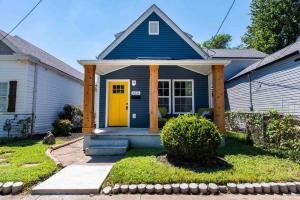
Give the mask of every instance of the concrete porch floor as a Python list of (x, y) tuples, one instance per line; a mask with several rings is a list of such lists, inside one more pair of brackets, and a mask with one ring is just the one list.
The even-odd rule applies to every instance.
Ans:
[(161, 132), (155, 133), (149, 133), (148, 128), (136, 128), (118, 127), (108, 127), (110, 128), (105, 128), (95, 129), (94, 132), (97, 135), (159, 135), (160, 133)]

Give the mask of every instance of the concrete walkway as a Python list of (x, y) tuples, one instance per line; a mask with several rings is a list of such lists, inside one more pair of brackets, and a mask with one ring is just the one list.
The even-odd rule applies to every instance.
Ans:
[(83, 151), (83, 140), (79, 141), (71, 144), (53, 151), (51, 153), (52, 156), (62, 163), (63, 166), (67, 166), (73, 164), (95, 164), (99, 165), (101, 164), (108, 165), (108, 164), (112, 165), (116, 162), (123, 158), (121, 157), (123, 156), (86, 156)]
[(111, 196), (97, 195), (93, 196), (85, 195), (45, 195), (41, 196), (37, 195), (30, 195), (4, 196), (0, 196), (0, 200), (4, 199), (11, 200), (54, 200), (58, 199), (63, 200), (82, 200), (86, 199), (97, 200), (200, 200), (256, 200), (300, 200), (300, 195), (232, 195), (230, 194), (226, 195), (209, 195), (205, 196), (201, 195), (115, 195)]

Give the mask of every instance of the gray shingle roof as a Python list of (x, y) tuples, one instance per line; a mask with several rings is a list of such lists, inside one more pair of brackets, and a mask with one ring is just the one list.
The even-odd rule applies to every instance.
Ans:
[[(83, 73), (80, 72), (57, 58), (53, 56), (41, 49), (32, 44), (17, 36), (10, 36), (10, 35), (6, 37), (6, 38), (9, 42), (17, 48), (21, 53), (21, 54), (28, 55), (32, 56), (36, 58), (41, 62), (54, 68), (78, 79), (83, 80)], [(6, 35), (5, 31), (0, 30), (0, 35), (2, 39), (2, 35)]]
[(202, 49), (205, 50), (211, 57), (216, 58), (253, 58), (251, 59), (258, 58), (263, 58), (267, 56), (268, 55), (255, 49)]
[(272, 54), (257, 62), (249, 66), (231, 78), (230, 80), (236, 78), (245, 74), (249, 72), (265, 66), (271, 63), (275, 62), (280, 59), (293, 53), (298, 52), (299, 54), (300, 48), (300, 41), (298, 41), (294, 43)]

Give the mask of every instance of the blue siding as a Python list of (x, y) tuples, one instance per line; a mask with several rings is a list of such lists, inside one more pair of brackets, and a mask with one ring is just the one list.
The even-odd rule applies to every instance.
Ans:
[[(202, 59), (202, 57), (188, 44), (168, 25), (154, 12), (146, 19), (131, 33), (113, 50), (103, 59), (135, 59), (139, 57), (168, 57), (171, 59)], [(159, 35), (148, 35), (148, 21), (159, 21)]]
[[(130, 118), (130, 127), (135, 128), (149, 128), (149, 66), (132, 66), (104, 75), (100, 76), (100, 127), (105, 127), (105, 122), (106, 82), (107, 79), (127, 79), (136, 80), (136, 86), (131, 86), (131, 90), (136, 90), (141, 91), (141, 99), (131, 99), (130, 105), (131, 117), (134, 112), (136, 115), (136, 119)], [(160, 66), (159, 71), (159, 79), (194, 79), (194, 90), (195, 112), (201, 107), (208, 107), (208, 77), (177, 66)]]

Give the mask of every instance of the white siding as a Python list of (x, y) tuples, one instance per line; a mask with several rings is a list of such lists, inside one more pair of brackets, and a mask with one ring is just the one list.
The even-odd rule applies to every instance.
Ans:
[[(17, 86), (16, 109), (16, 113), (0, 113), (0, 137), (6, 136), (7, 132), (3, 132), (3, 126), (6, 119), (16, 119), (12, 121), (15, 123), (20, 119), (31, 116), (32, 110), (32, 87), (31, 82), (32, 80), (31, 73), (29, 70), (29, 64), (16, 61), (0, 61), (0, 82), (17, 81)], [(16, 130), (12, 130), (11, 134), (15, 134)]]
[(51, 130), (53, 121), (57, 118), (59, 112), (61, 112), (65, 104), (70, 104), (83, 106), (83, 84), (76, 81), (63, 75), (48, 69), (48, 70), (42, 67), (38, 67), (37, 76), (37, 88), (36, 111), (36, 115), (35, 132), (45, 132)]

